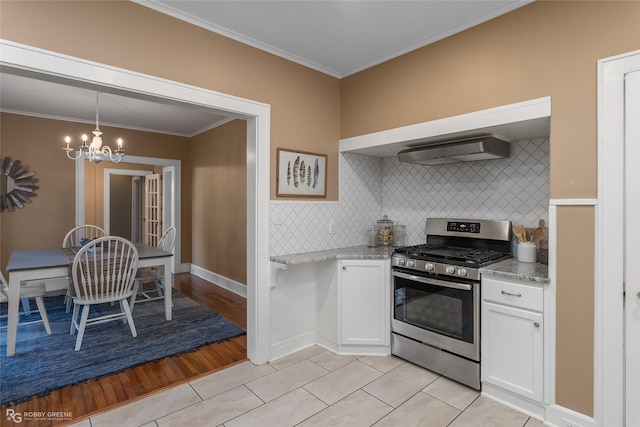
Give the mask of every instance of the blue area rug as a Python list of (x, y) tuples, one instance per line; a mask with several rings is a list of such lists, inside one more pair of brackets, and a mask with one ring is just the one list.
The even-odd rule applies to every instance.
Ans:
[[(87, 327), (80, 352), (73, 351), (77, 335), (70, 336), (71, 314), (65, 314), (64, 296), (46, 297), (45, 302), (53, 335), (48, 336), (42, 323), (18, 326), (16, 353), (13, 357), (6, 358), (6, 328), (0, 331), (0, 404), (29, 400), (33, 395), (42, 396), (58, 388), (122, 371), (140, 364), (161, 359), (165, 357), (195, 350), (204, 345), (225, 340), (245, 334), (243, 330), (225, 318), (205, 308), (173, 289), (173, 319), (169, 322), (164, 320), (164, 302), (159, 300), (136, 304), (133, 314), (138, 337), (132, 338), (128, 325), (115, 321)], [(40, 319), (33, 301), (32, 308), (36, 314), (20, 317), (21, 322)], [(99, 307), (100, 312), (111, 310), (119, 311), (119, 308), (104, 304)], [(0, 314), (6, 314), (7, 304), (0, 304)], [(6, 326), (6, 318), (1, 318), (0, 326)]]

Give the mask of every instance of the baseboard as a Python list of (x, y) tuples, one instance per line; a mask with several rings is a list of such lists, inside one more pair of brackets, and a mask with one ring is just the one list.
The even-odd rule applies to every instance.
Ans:
[(521, 397), (503, 389), (486, 382), (482, 382), (482, 395), (496, 401), (501, 403), (518, 411), (533, 417), (541, 421), (545, 419), (545, 407), (543, 403), (535, 402), (523, 397)]
[(198, 266), (191, 264), (190, 273), (196, 276), (213, 283), (219, 286), (245, 298), (247, 297), (247, 289), (246, 285), (215, 273)]
[(270, 350), (269, 361), (272, 361), (316, 344), (316, 336), (315, 331), (309, 331), (299, 335), (277, 342), (270, 344)]
[(585, 415), (558, 405), (547, 406), (545, 421), (545, 425), (556, 427), (598, 427), (598, 425), (594, 419)]

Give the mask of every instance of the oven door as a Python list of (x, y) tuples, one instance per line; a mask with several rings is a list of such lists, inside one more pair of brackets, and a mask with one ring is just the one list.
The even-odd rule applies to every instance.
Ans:
[(475, 282), (452, 281), (438, 279), (428, 276), (418, 275), (394, 269), (392, 273), (393, 277), (393, 303), (392, 332), (467, 358), (476, 361), (480, 361), (479, 328), (480, 324), (479, 311), (480, 307), (479, 296), (479, 283)]

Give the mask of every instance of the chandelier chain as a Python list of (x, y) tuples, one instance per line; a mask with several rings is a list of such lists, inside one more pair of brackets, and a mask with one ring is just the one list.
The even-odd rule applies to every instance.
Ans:
[(96, 92), (96, 130), (99, 131), (99, 92)]

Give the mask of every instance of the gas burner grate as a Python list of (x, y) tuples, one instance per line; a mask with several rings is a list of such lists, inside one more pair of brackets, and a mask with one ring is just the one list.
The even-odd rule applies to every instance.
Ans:
[(430, 261), (453, 261), (480, 265), (494, 260), (503, 258), (508, 255), (507, 253), (486, 249), (463, 248), (457, 247), (451, 247), (440, 245), (423, 244), (395, 249), (395, 253), (418, 259)]

